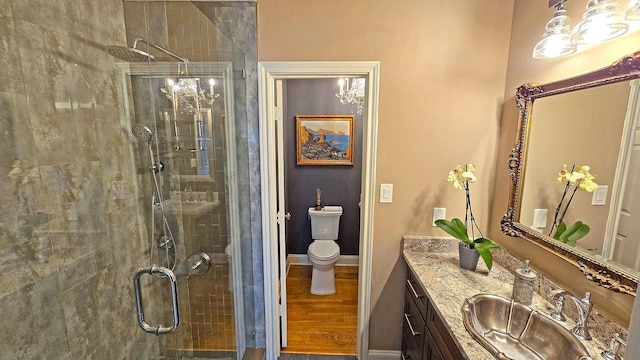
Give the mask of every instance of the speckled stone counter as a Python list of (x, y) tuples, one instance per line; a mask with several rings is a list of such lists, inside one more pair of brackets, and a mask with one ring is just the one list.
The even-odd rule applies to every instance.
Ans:
[[(507, 298), (511, 298), (514, 275), (494, 261), (493, 269), (489, 272), (483, 261), (479, 261), (476, 271), (468, 271), (459, 267), (457, 250), (458, 241), (454, 239), (445, 239), (426, 237), (403, 237), (403, 256), (410, 269), (416, 275), (439, 315), (444, 321), (463, 354), (470, 360), (494, 360), (495, 358), (466, 331), (462, 319), (461, 308), (465, 299), (480, 293), (490, 293)], [(593, 359), (599, 359), (601, 352), (605, 350), (605, 345), (596, 340), (582, 341)], [(531, 308), (541, 311), (549, 315), (548, 303), (541, 295), (535, 294)], [(561, 324), (569, 330), (576, 324), (570, 320)]]

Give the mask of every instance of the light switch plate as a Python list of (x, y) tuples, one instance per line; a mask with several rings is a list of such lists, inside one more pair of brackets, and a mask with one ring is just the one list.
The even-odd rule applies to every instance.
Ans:
[(533, 227), (539, 229), (546, 228), (547, 218), (548, 209), (534, 209), (534, 212)]
[(390, 203), (392, 202), (393, 192), (393, 184), (380, 184), (380, 196), (379, 194), (380, 199), (380, 203)]
[(606, 185), (599, 185), (597, 189), (593, 191), (592, 204), (592, 205), (597, 206), (602, 206), (606, 205), (606, 202), (608, 190), (608, 186)]

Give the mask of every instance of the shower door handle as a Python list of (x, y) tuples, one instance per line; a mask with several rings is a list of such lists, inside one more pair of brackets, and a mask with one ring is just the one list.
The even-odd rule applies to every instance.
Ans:
[(290, 213), (286, 213), (288, 214), (284, 215), (284, 217), (286, 220), (290, 220), (291, 219), (291, 215)]
[[(145, 332), (152, 333), (156, 335), (160, 335), (172, 332), (176, 329), (179, 323), (179, 316), (177, 290), (176, 281), (176, 277), (170, 269), (163, 267), (153, 265), (149, 268), (140, 268), (134, 277), (134, 286), (137, 308), (139, 325)], [(169, 280), (171, 291), (173, 310), (173, 324), (170, 326), (159, 325), (154, 327), (148, 324), (145, 319), (143, 304), (140, 285), (140, 277), (145, 274), (155, 275), (156, 274), (165, 276)]]

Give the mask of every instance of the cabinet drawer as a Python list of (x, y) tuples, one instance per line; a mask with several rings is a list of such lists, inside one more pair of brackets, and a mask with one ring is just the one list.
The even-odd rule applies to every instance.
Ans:
[(422, 350), (424, 346), (424, 332), (426, 328), (425, 318), (419, 312), (416, 302), (414, 301), (410, 290), (406, 288), (405, 295), (405, 307), (403, 323), (403, 335), (408, 339), (407, 344), (414, 342), (421, 356)]
[(418, 346), (417, 337), (422, 338), (422, 335), (417, 336), (413, 336), (405, 318), (403, 321), (403, 330), (402, 351), (403, 359), (408, 360), (421, 360), (422, 356), (423, 348)]
[(427, 299), (426, 295), (422, 289), (422, 287), (418, 284), (418, 280), (414, 274), (407, 268), (407, 278), (405, 284), (406, 291), (404, 292), (407, 294), (406, 297), (411, 298), (415, 303), (418, 308), (419, 312), (424, 319), (427, 315), (426, 305)]

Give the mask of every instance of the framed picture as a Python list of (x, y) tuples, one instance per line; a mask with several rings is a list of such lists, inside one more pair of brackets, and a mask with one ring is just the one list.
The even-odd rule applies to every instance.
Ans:
[(296, 130), (297, 165), (353, 165), (353, 141), (354, 115), (296, 115)]

